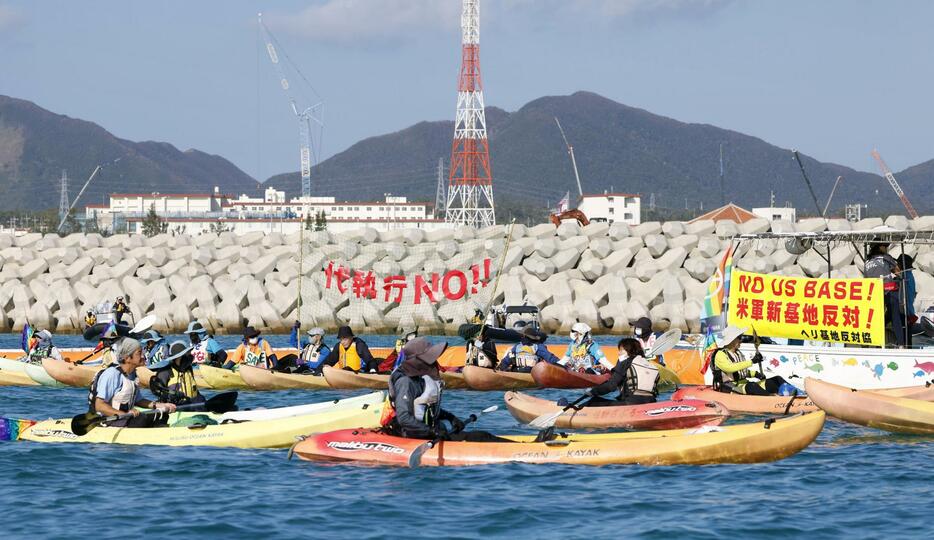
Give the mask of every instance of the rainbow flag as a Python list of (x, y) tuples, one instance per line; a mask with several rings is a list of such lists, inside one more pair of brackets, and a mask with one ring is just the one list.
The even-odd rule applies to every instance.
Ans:
[(724, 255), (711, 282), (708, 287), (708, 293), (705, 298), (703, 309), (702, 319), (708, 320), (708, 327), (711, 326), (711, 319), (718, 318), (722, 319), (721, 325), (725, 325), (725, 320), (721, 317), (724, 312), (728, 299), (733, 258), (733, 246), (730, 245)]
[(21, 346), (22, 350), (28, 354), (32, 347), (31, 341), (34, 334), (34, 330), (31, 326), (27, 321), (24, 326), (21, 335)]
[(23, 419), (8, 418), (0, 417), (0, 441), (13, 441), (17, 440), (22, 432), (36, 423), (35, 421)]
[(705, 374), (712, 359), (712, 353), (716, 350), (717, 346), (715, 333), (712, 327), (709, 324), (707, 327), (704, 345), (703, 358), (703, 365), (700, 373)]

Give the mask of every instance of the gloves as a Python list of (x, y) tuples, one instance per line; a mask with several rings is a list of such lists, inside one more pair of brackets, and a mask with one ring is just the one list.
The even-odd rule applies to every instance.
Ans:
[(760, 352), (756, 352), (752, 359), (753, 363), (759, 363), (763, 361), (763, 357), (761, 353)]
[(301, 324), (300, 321), (296, 320), (293, 325), (293, 328), (296, 329), (300, 328)]
[(464, 422), (457, 418), (451, 418), (451, 433), (459, 433), (463, 431), (466, 426)]
[(439, 423), (431, 429), (431, 436), (436, 439), (446, 439), (449, 437), (449, 433), (443, 424)]

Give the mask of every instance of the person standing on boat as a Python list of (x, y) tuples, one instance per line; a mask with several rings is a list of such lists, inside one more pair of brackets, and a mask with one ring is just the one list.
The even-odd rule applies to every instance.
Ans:
[(169, 347), (165, 358), (150, 367), (155, 373), (149, 382), (151, 391), (161, 401), (177, 405), (185, 405), (189, 410), (198, 411), (204, 411), (203, 405), (206, 400), (200, 393), (196, 383), (193, 367), (192, 347), (179, 340), (172, 343)]
[(270, 370), (275, 368), (278, 360), (267, 341), (259, 337), (261, 332), (253, 327), (249, 326), (244, 329), (242, 342), (227, 361), (223, 367), (231, 369), (236, 365), (242, 364), (246, 365)]
[(578, 322), (572, 326), (570, 334), (571, 341), (566, 352), (559, 362), (569, 370), (594, 374), (604, 373), (612, 369), (613, 365), (606, 357), (601, 348), (592, 338), (591, 334), (592, 330), (590, 326), (584, 323)]
[(536, 363), (546, 361), (553, 364), (560, 364), (560, 359), (550, 352), (544, 344), (547, 336), (530, 326), (526, 326), (522, 331), (520, 343), (513, 346), (505, 355), (497, 369), (504, 371), (530, 372)]
[[(641, 404), (655, 402), (658, 393), (657, 388), (659, 377), (658, 367), (644, 357), (644, 352), (638, 340), (631, 338), (623, 338), (618, 344), (620, 359), (611, 370), (609, 379), (584, 393), (593, 397), (583, 406), (608, 406)], [(619, 391), (617, 397), (612, 400), (600, 397), (613, 391)]]
[(354, 336), (352, 329), (348, 326), (343, 326), (338, 329), (338, 344), (332, 349), (324, 362), (324, 365), (335, 366), (341, 369), (357, 372), (375, 372), (379, 364), (373, 357), (366, 343), (361, 339)]
[(774, 376), (763, 380), (764, 374), (760, 373), (758, 377), (754, 377), (750, 370), (753, 364), (762, 364), (762, 354), (757, 352), (751, 360), (746, 360), (743, 354), (739, 349), (746, 329), (741, 329), (734, 326), (728, 326), (717, 339), (717, 348), (714, 352), (711, 366), (713, 377), (713, 388), (719, 391), (750, 395), (778, 395), (780, 388), (788, 383), (780, 376)]
[(144, 362), (140, 342), (132, 338), (123, 338), (115, 346), (114, 352), (116, 363), (98, 373), (92, 382), (88, 397), (89, 412), (110, 416), (131, 413), (132, 417), (112, 422), (107, 425), (119, 427), (151, 427), (165, 422), (165, 418), (160, 415), (141, 415), (135, 407), (157, 409), (163, 412), (174, 412), (176, 408), (175, 404), (143, 399), (136, 371)]
[(904, 346), (907, 342), (906, 338), (899, 291), (900, 282), (898, 262), (888, 253), (889, 244), (879, 242), (871, 245), (864, 267), (864, 278), (883, 278), (885, 319), (891, 326), (895, 336), (895, 344), (900, 347)]
[(205, 364), (218, 367), (224, 365), (227, 359), (227, 353), (214, 337), (208, 334), (208, 332), (199, 321), (191, 321), (184, 333), (188, 336), (192, 347), (192, 356), (194, 364)]

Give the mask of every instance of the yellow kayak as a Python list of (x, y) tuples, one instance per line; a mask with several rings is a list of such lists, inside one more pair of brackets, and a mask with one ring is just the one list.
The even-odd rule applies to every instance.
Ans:
[(204, 365), (200, 365), (197, 369), (197, 371), (208, 386), (207, 387), (217, 390), (242, 389), (248, 389), (250, 388), (242, 378), (238, 371)]
[[(24, 430), (18, 439), (37, 442), (183, 446), (205, 446), (251, 448), (287, 448), (307, 434), (358, 427), (374, 428), (379, 426), (386, 402), (384, 393), (378, 392), (357, 398), (321, 404), (322, 409), (305, 414), (282, 416), (277, 410), (257, 411), (256, 420), (250, 420), (249, 410), (245, 420), (236, 417), (237, 422), (179, 427), (125, 428), (104, 426), (93, 429), (83, 436), (78, 436), (71, 431), (71, 418), (41, 421)], [(245, 413), (227, 413), (242, 416)]]
[(323, 376), (319, 375), (282, 373), (251, 366), (241, 366), (238, 372), (245, 383), (254, 390), (314, 389), (331, 388)]

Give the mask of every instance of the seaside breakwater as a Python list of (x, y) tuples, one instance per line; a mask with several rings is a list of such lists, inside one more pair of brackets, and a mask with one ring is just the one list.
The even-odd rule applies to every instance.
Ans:
[[(514, 226), (507, 250), (505, 225), (476, 230), (465, 227), (427, 232), (416, 228), (377, 232), (368, 228), (334, 235), (325, 231), (288, 235), (269, 233), (158, 236), (77, 234), (61, 237), (52, 234), (0, 235), (0, 332), (19, 331), (26, 322), (62, 334), (82, 331), (85, 312), (102, 301), (126, 294), (133, 314), (155, 314), (162, 332), (180, 332), (195, 318), (217, 334), (237, 333), (248, 324), (270, 332), (285, 332), (298, 317), (300, 289), (303, 327), (321, 326), (329, 331), (348, 323), (358, 332), (394, 334), (401, 327), (418, 326), (424, 332), (453, 333), (493, 296), (494, 303), (520, 304), (524, 301), (542, 308), (542, 324), (548, 332), (566, 332), (576, 320), (589, 324), (597, 334), (628, 334), (631, 321), (649, 315), (659, 331), (674, 326), (686, 332), (699, 332), (701, 308), (708, 285), (733, 235), (741, 233), (871, 229), (883, 225), (901, 230), (934, 230), (934, 216), (912, 220), (895, 216), (851, 223), (841, 219), (805, 219), (795, 223), (757, 219), (738, 225), (729, 221), (649, 222), (638, 225), (595, 223), (582, 227), (575, 223)], [(827, 275), (827, 262), (813, 251), (800, 255), (789, 253), (781, 241), (744, 242), (733, 256), (735, 267), (761, 273), (818, 277)], [(922, 309), (934, 300), (934, 251), (931, 246), (906, 246), (905, 252), (916, 258), (917, 308)], [(852, 245), (832, 246), (833, 277), (860, 277), (860, 262)], [(455, 299), (439, 290), (438, 277), (454, 269), (464, 272), (466, 294)], [(486, 259), (491, 270), (469, 284), (472, 266), (482, 266)], [(407, 286), (389, 290), (389, 277), (405, 276)], [(501, 263), (504, 271), (495, 288), (495, 274)]]

